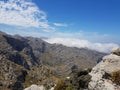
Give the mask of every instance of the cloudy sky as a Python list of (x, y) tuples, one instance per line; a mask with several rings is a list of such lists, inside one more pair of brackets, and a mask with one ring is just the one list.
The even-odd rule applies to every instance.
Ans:
[(84, 47), (103, 52), (109, 52), (111, 48), (116, 47), (120, 45), (119, 39), (120, 41), (120, 4), (120, 0), (0, 0), (0, 30), (10, 34), (19, 34), (23, 36), (43, 37), (47, 37), (46, 41), (50, 43), (56, 43), (63, 44), (67, 46), (78, 47)]

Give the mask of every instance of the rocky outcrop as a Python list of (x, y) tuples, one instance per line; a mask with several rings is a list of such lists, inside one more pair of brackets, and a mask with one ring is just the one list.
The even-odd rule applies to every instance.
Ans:
[(112, 49), (111, 53), (116, 55), (120, 56), (120, 48), (118, 48), (116, 47)]
[(102, 61), (93, 68), (90, 74), (92, 76), (91, 81), (89, 84), (89, 89), (92, 90), (120, 90), (120, 85), (119, 87), (120, 83), (120, 48), (115, 48), (112, 50), (112, 54), (108, 55), (104, 57), (103, 57)]

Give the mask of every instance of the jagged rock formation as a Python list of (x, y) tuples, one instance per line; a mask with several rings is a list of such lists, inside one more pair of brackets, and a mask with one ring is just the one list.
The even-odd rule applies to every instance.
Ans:
[(103, 60), (93, 68), (90, 74), (92, 77), (91, 82), (89, 84), (89, 89), (92, 90), (120, 90), (120, 48), (115, 48), (112, 50), (112, 54), (108, 55), (104, 57), (103, 56)]
[(104, 53), (99, 53), (99, 52), (81, 48), (82, 49), (66, 47), (62, 45), (51, 44), (47, 43), (42, 40), (38, 38), (28, 37), (14, 36), (8, 35), (2, 32), (0, 32), (0, 90), (23, 90), (23, 88), (27, 87), (33, 84), (42, 85), (43, 85), (48, 88), (53, 87), (56, 82), (58, 81), (59, 77), (66, 77), (71, 71), (71, 67), (75, 66), (79, 68), (83, 68), (85, 67), (87, 68), (92, 67), (96, 64), (98, 59), (105, 55)]

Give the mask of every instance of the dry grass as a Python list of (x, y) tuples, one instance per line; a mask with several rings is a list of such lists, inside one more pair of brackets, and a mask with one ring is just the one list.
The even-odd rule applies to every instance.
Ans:
[(65, 80), (63, 79), (61, 79), (57, 84), (54, 90), (63, 90), (65, 84)]
[(113, 72), (112, 71), (111, 77), (112, 81), (117, 84), (120, 85), (120, 70), (117, 71)]

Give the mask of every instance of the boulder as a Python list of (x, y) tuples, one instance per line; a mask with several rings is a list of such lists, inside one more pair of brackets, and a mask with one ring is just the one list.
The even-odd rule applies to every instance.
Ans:
[(118, 48), (116, 47), (112, 49), (111, 53), (116, 55), (120, 56), (120, 48)]

